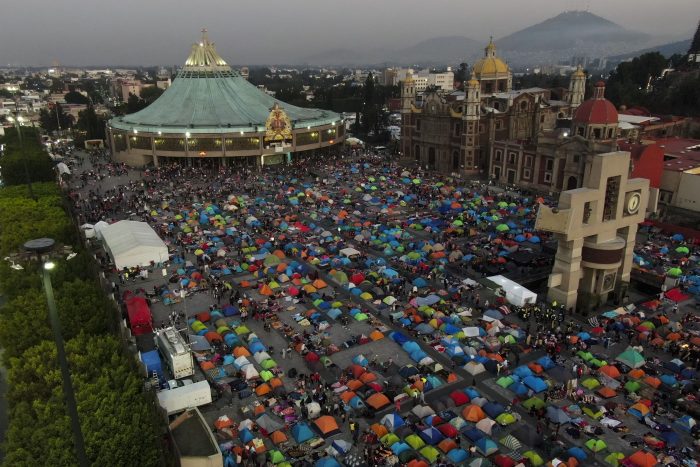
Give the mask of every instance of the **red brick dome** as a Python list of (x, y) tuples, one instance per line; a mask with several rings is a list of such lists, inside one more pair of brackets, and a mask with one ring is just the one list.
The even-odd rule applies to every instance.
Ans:
[(604, 97), (605, 84), (600, 80), (595, 85), (594, 97), (583, 102), (577, 109), (573, 119), (575, 123), (593, 124), (606, 125), (618, 123), (618, 112), (612, 103)]

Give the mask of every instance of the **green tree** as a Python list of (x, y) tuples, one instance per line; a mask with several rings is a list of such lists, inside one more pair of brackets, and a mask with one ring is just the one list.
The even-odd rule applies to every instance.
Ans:
[(105, 139), (105, 128), (106, 120), (102, 117), (97, 115), (93, 106), (89, 104), (88, 108), (80, 112), (76, 126), (85, 135), (85, 139)]
[(64, 99), (66, 103), (71, 104), (87, 105), (90, 103), (89, 98), (80, 93), (76, 91), (71, 91), (65, 94)]
[(667, 67), (668, 61), (663, 55), (657, 52), (643, 54), (629, 62), (620, 63), (615, 70), (611, 73), (606, 85), (606, 97), (617, 106), (624, 105), (631, 106), (647, 104), (648, 88), (655, 85), (660, 79), (662, 71)]
[(154, 85), (153, 86), (143, 87), (140, 93), (140, 97), (148, 106), (152, 103), (159, 97), (163, 94), (164, 90)]
[(56, 102), (54, 109), (41, 109), (40, 114), (40, 124), (43, 129), (48, 132), (58, 131), (59, 127), (59, 121), (61, 130), (68, 129), (72, 124), (71, 118), (64, 112), (62, 106)]
[(6, 128), (6, 136), (1, 140), (7, 145), (4, 156), (0, 160), (1, 175), (4, 186), (27, 184), (27, 174), (32, 182), (42, 182), (53, 181), (55, 178), (52, 161), (40, 144), (38, 130), (24, 127), (21, 130), (21, 138), (16, 128)]
[(129, 114), (137, 112), (145, 108), (147, 104), (144, 100), (135, 95), (130, 93), (126, 105), (126, 113)]

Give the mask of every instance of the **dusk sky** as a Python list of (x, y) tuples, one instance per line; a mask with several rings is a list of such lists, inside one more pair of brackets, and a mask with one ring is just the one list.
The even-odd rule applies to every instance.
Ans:
[(207, 27), (222, 56), (231, 64), (294, 63), (316, 53), (336, 48), (392, 50), (434, 37), (459, 35), (486, 40), (490, 34), (497, 38), (569, 10), (588, 10), (630, 29), (675, 39), (694, 31), (700, 12), (697, 0), (527, 0), (429, 0), (355, 0), (347, 1), (327, 0), (203, 0), (195, 1), (169, 0), (123, 0), (118, 2), (95, 0), (27, 0), (20, 2), (3, 2), (0, 8), (0, 65), (49, 65), (55, 61), (65, 65), (146, 65), (183, 63), (193, 42), (197, 41), (201, 27)]

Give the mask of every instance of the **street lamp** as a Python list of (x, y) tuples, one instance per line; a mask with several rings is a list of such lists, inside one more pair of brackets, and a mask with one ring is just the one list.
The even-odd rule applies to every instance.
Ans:
[(49, 317), (57, 352), (58, 360), (61, 372), (63, 390), (67, 409), (70, 419), (78, 464), (82, 467), (86, 467), (90, 465), (86, 456), (84, 440), (79, 420), (76, 400), (65, 350), (50, 275), (50, 271), (55, 268), (55, 263), (51, 261), (50, 256), (55, 244), (54, 240), (48, 237), (27, 241), (24, 245), (25, 250), (35, 255), (37, 260), (43, 263), (42, 272), (43, 284), (48, 306)]

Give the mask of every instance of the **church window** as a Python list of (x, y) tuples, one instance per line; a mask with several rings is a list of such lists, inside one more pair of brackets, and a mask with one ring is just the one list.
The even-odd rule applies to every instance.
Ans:
[(573, 162), (575, 163), (579, 163), (580, 161), (580, 156), (578, 155), (574, 155), (573, 158)]
[(601, 137), (601, 129), (597, 128), (596, 127), (593, 131), (593, 137), (596, 139), (600, 139)]
[(459, 125), (458, 123), (454, 125), (454, 134), (455, 136), (459, 136), (461, 131), (460, 124)]
[(495, 153), (495, 160), (499, 162), (501, 161), (502, 151), (500, 150), (496, 150)]
[(584, 136), (584, 128), (580, 126), (577, 129), (577, 134), (580, 136)]
[(532, 162), (533, 160), (532, 156), (528, 155), (526, 156), (525, 157), (525, 166), (530, 167), (532, 166)]
[(511, 164), (515, 164), (516, 160), (516, 153), (512, 152), (511, 152), (508, 157), (508, 163)]
[(526, 101), (522, 101), (520, 104), (520, 109), (523, 110), (527, 110), (527, 103)]
[(416, 130), (420, 130), (421, 128), (421, 121), (420, 119), (416, 119)]
[(545, 167), (547, 171), (551, 171), (553, 170), (553, 166), (554, 162), (552, 159), (547, 159), (546, 162)]
[(529, 180), (531, 176), (531, 172), (530, 169), (524, 169), (523, 172), (523, 178)]
[(551, 183), (552, 176), (551, 173), (545, 173), (543, 179), (545, 183)]
[(613, 129), (611, 128), (609, 129), (608, 130), (608, 138), (612, 138), (613, 136)]
[(501, 120), (497, 120), (496, 123), (496, 127), (495, 125), (496, 130), (500, 130), (502, 127), (502, 122)]
[(606, 184), (605, 199), (603, 213), (603, 222), (616, 219), (619, 190), (621, 176), (616, 176), (614, 177), (609, 177)]

